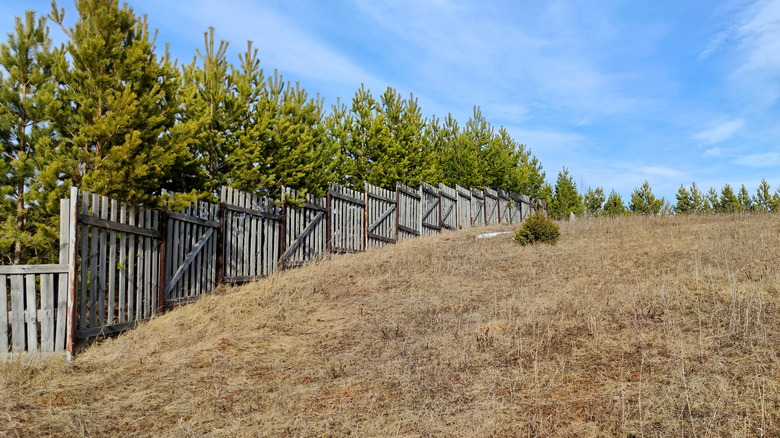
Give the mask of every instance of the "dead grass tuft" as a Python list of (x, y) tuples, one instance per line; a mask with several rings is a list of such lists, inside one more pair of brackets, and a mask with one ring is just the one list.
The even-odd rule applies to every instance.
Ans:
[(69, 366), (56, 359), (32, 363), (10, 362), (0, 365), (0, 436), (412, 436), (780, 436), (779, 306), (780, 218), (774, 214), (741, 216), (601, 219), (563, 223), (559, 245), (519, 247), (508, 233), (491, 239), (474, 240), (475, 234), (508, 228), (469, 230), (410, 241), (365, 253), (342, 256), (209, 296), (157, 318), (128, 333), (87, 349)]

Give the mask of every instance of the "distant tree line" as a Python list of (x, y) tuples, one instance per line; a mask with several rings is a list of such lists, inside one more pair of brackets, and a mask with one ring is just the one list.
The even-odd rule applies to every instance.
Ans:
[[(332, 182), (355, 186), (366, 182), (391, 189), (397, 181), (412, 186), (422, 182), (477, 187), (498, 187), (539, 198), (545, 188), (543, 167), (529, 149), (512, 138), (506, 129), (493, 127), (476, 106), (471, 117), (462, 125), (450, 115), (442, 119), (424, 116), (415, 96), (402, 97), (393, 87), (378, 95), (361, 86), (349, 102), (325, 107), (322, 99), (283, 79), (277, 71), (269, 74), (261, 67), (257, 49), (249, 42), (235, 65), (226, 58), (228, 42), (216, 41), (213, 28), (204, 34), (204, 45), (187, 65), (170, 58), (168, 48), (159, 53), (146, 19), (116, 0), (76, 0), (77, 21), (73, 27), (64, 26), (64, 11), (54, 3), (47, 18), (30, 11), (16, 19), (15, 29), (0, 46), (0, 142), (3, 159), (0, 163), (0, 264), (49, 262), (55, 260), (58, 224), (58, 202), (72, 184), (92, 192), (150, 206), (159, 205), (161, 189), (208, 199), (222, 184), (254, 192), (265, 190), (270, 194), (283, 185), (318, 195)], [(49, 36), (49, 23), (62, 28), (67, 42), (55, 48)]]
[(736, 193), (728, 183), (719, 191), (712, 187), (706, 192), (702, 192), (694, 181), (689, 187), (681, 185), (676, 195), (676, 200), (674, 204), (662, 198), (658, 198), (654, 195), (650, 184), (646, 181), (632, 192), (629, 204), (627, 206), (620, 195), (613, 190), (606, 196), (602, 187), (589, 188), (583, 193), (578, 192), (576, 184), (566, 168), (559, 173), (554, 187), (543, 187), (542, 196), (550, 201), (552, 217), (559, 219), (568, 219), (572, 213), (576, 216), (619, 216), (629, 214), (656, 215), (663, 214), (716, 214), (762, 212), (780, 212), (780, 188), (773, 192), (767, 181), (763, 179), (752, 196), (743, 184)]

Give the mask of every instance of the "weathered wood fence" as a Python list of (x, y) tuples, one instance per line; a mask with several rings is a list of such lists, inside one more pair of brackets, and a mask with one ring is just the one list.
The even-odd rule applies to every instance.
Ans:
[(333, 253), (357, 252), (405, 239), (460, 228), (490, 224), (518, 224), (539, 206), (546, 211), (547, 207), (524, 196), (500, 190), (424, 185), (414, 188), (398, 184), (394, 191), (365, 184), (362, 191), (331, 185), (325, 197), (315, 198), (285, 187), (280, 201), (223, 187), (218, 203), (196, 201), (182, 211), (150, 210), (72, 188), (70, 198), (61, 201), (59, 264), (0, 266), (0, 357), (24, 354), (73, 353), (75, 340), (121, 332), (163, 311), (168, 306), (193, 300), (214, 289), (219, 283), (241, 283), (264, 277), (284, 268), (299, 266)]

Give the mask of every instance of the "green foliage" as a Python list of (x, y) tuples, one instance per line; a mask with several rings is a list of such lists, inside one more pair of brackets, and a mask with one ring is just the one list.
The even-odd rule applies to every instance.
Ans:
[(727, 184), (722, 188), (718, 203), (718, 213), (735, 213), (742, 210), (740, 208), (740, 203), (738, 198), (729, 184)]
[(770, 191), (770, 186), (764, 178), (762, 180), (758, 187), (753, 199), (756, 211), (763, 212), (776, 212), (780, 203), (780, 196), (777, 192), (773, 194)]
[(681, 214), (688, 214), (694, 212), (692, 204), (691, 194), (685, 186), (681, 185), (677, 192), (676, 197), (677, 202), (675, 208), (676, 213)]
[(122, 199), (132, 203), (156, 203), (161, 189), (179, 189), (184, 173), (181, 164), (191, 160), (187, 142), (169, 135), (176, 121), (179, 105), (176, 99), (177, 94), (178, 72), (166, 55), (158, 58), (145, 17), (139, 18), (126, 4), (120, 9), (117, 0), (80, 0), (75, 3), (79, 16), (74, 28), (64, 28), (64, 11), (59, 11), (53, 1), (52, 20), (63, 28), (67, 41), (55, 54), (54, 74), (59, 83), (68, 85), (59, 88), (57, 97), (60, 105), (52, 121), (57, 149), (56, 159), (52, 163), (64, 176), (64, 182), (73, 184), (85, 190)]
[(606, 200), (606, 197), (602, 188), (600, 187), (593, 189), (589, 187), (584, 196), (583, 195), (583, 199), (585, 206), (586, 212), (592, 216), (597, 216), (603, 214), (603, 206)]
[(560, 235), (560, 229), (558, 224), (552, 220), (548, 218), (542, 213), (538, 211), (525, 220), (525, 221), (515, 234), (515, 240), (523, 246), (539, 243), (547, 243), (552, 244), (556, 243)]
[(621, 195), (612, 190), (605, 203), (603, 208), (604, 214), (611, 217), (624, 215), (627, 211), (624, 203), (622, 199)]
[(44, 18), (36, 18), (34, 12), (28, 11), (23, 18), (16, 17), (15, 32), (8, 35), (8, 41), (0, 45), (0, 72), (7, 71), (7, 76), (0, 75), (0, 149), (2, 156), (0, 163), (0, 219), (0, 264), (38, 263), (55, 262), (59, 203), (56, 194), (56, 179), (49, 173), (41, 172), (51, 154), (51, 130), (46, 118), (54, 104), (54, 93), (56, 85), (51, 74), (51, 44)]
[(631, 203), (629, 207), (631, 211), (638, 214), (653, 215), (659, 214), (665, 201), (662, 199), (656, 199), (653, 193), (648, 181), (644, 181), (642, 186), (634, 190), (631, 196)]
[(739, 204), (739, 210), (743, 212), (750, 212), (754, 211), (754, 206), (753, 201), (747, 189), (743, 183), (740, 188), (739, 193), (738, 191), (737, 197)]
[(568, 219), (572, 212), (577, 216), (583, 216), (585, 207), (577, 190), (576, 184), (566, 168), (559, 172), (554, 190), (551, 208), (552, 216), (557, 219)]

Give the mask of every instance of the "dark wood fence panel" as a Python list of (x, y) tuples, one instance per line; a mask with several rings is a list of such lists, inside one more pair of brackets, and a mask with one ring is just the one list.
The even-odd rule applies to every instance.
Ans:
[(286, 203), (284, 211), (284, 229), (283, 238), (285, 243), (280, 262), (284, 267), (300, 266), (314, 260), (321, 258), (326, 252), (327, 239), (326, 198), (315, 198), (309, 194), (304, 197), (293, 189), (285, 188), (283, 192), (286, 198), (298, 200)]
[(456, 184), (457, 200), (457, 226), (460, 228), (468, 227), (472, 226), (472, 196), (471, 191)]
[(422, 235), (421, 210), (421, 196), (420, 191), (402, 184), (397, 184), (396, 188), (398, 203), (397, 209), (398, 213), (397, 221), (398, 225), (398, 239), (404, 239), (416, 237)]
[(255, 195), (229, 188), (223, 188), (220, 197), (224, 227), (223, 258), (224, 281), (231, 283), (239, 283), (266, 276), (276, 272), (278, 264), (281, 243), (282, 221), (281, 209), (271, 197)]
[(439, 233), (442, 229), (441, 222), (442, 206), (441, 199), (441, 195), (438, 189), (430, 185), (423, 183), (420, 188), (420, 192), (422, 196), (421, 201), (421, 207), (422, 215), (421, 219), (423, 235), (431, 235)]
[(367, 244), (369, 248), (380, 247), (390, 243), (395, 243), (397, 239), (397, 223), (396, 218), (397, 202), (396, 192), (371, 185), (366, 182), (365, 187), (366, 198), (368, 203), (367, 208), (368, 225), (367, 232)]

